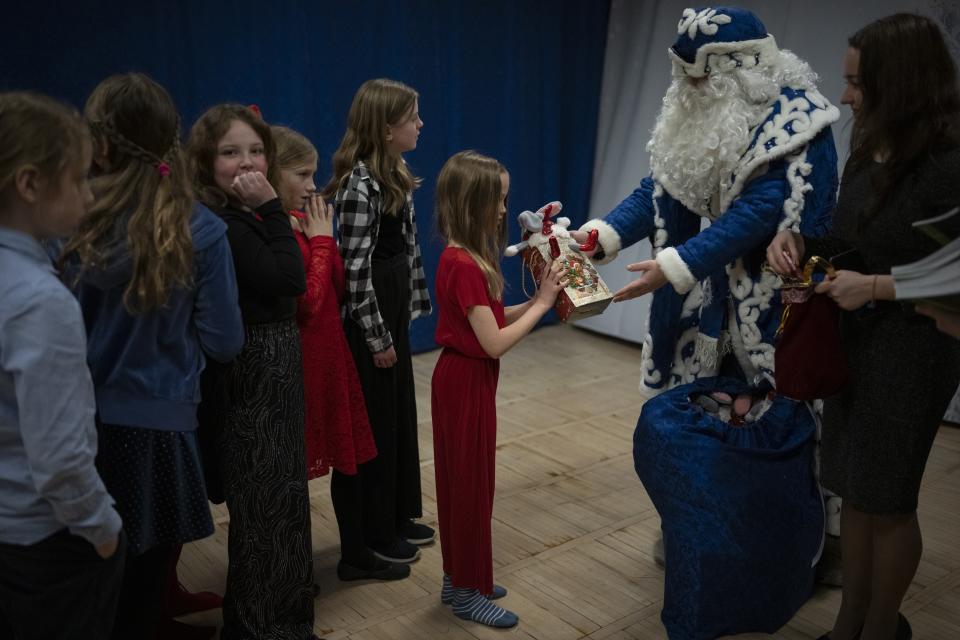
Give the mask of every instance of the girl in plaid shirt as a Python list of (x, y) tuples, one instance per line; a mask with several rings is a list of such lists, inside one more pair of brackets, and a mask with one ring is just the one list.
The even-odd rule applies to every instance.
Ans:
[(333, 157), (333, 176), (322, 192), (325, 198), (335, 196), (340, 246), (346, 274), (346, 309), (345, 330), (357, 367), (379, 456), (361, 466), (356, 478), (361, 504), (364, 541), (378, 557), (389, 562), (413, 562), (421, 553), (415, 545), (432, 543), (435, 530), (413, 521), (422, 515), (417, 424), (412, 365), (409, 342), (409, 324), (415, 318), (429, 314), (431, 308), (418, 244), (412, 192), (421, 183), (409, 170), (400, 154), (414, 150), (423, 124), (419, 117), (417, 91), (399, 82), (377, 78), (366, 82), (356, 92), (349, 114), (347, 130)]

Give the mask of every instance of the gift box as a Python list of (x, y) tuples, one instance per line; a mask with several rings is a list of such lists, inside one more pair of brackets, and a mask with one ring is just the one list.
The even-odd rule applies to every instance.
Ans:
[(524, 265), (529, 269), (538, 287), (540, 274), (545, 264), (554, 259), (561, 265), (561, 276), (567, 278), (568, 284), (558, 296), (554, 307), (561, 322), (570, 322), (601, 314), (611, 302), (613, 296), (589, 258), (575, 251), (565, 242), (558, 242), (557, 237), (550, 237), (547, 241), (527, 246), (522, 253)]

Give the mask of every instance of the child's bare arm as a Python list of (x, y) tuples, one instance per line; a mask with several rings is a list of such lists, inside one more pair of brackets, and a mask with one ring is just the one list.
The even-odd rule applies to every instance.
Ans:
[(517, 343), (523, 337), (533, 329), (536, 324), (552, 307), (558, 294), (566, 284), (560, 277), (559, 266), (554, 263), (546, 266), (541, 274), (541, 286), (534, 298), (527, 303), (510, 308), (515, 316), (515, 310), (521, 307), (527, 307), (512, 322), (504, 315), (508, 325), (501, 329), (498, 324), (491, 308), (487, 306), (475, 306), (470, 308), (467, 315), (470, 324), (482, 348), (492, 358), (499, 358)]
[(513, 305), (504, 309), (505, 321), (507, 325), (511, 325), (523, 315), (533, 304), (533, 300), (531, 299), (524, 303), (517, 305)]

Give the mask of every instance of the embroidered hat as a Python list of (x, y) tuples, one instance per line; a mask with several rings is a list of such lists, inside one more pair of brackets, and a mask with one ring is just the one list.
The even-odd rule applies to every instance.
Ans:
[(678, 25), (678, 38), (668, 51), (676, 70), (689, 77), (704, 77), (715, 71), (726, 71), (736, 68), (758, 66), (764, 58), (772, 57), (778, 51), (774, 37), (768, 33), (765, 27), (756, 15), (744, 9), (729, 7), (685, 9)]

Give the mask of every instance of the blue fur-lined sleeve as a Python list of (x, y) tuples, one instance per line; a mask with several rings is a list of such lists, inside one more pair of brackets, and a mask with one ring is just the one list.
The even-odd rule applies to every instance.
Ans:
[(838, 186), (837, 159), (836, 145), (829, 126), (817, 135), (808, 147), (806, 160), (813, 168), (807, 182), (814, 188), (807, 194), (799, 228), (801, 235), (813, 237), (822, 237), (831, 233), (833, 226), (833, 216), (836, 206)]
[(783, 204), (789, 193), (785, 162), (780, 161), (773, 164), (766, 174), (753, 179), (726, 211), (708, 227), (676, 248), (680, 258), (696, 280), (701, 280), (746, 253), (768, 243), (775, 233), (783, 214)]
[(627, 247), (649, 236), (655, 230), (652, 200), (654, 188), (654, 180), (648, 175), (635, 190), (615, 207), (603, 220), (619, 235), (622, 247)]

